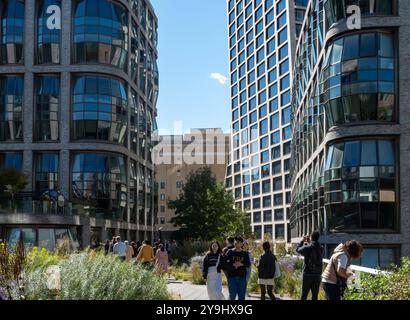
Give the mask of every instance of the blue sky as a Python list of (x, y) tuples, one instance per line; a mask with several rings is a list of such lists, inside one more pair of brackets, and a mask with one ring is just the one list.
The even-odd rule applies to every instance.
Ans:
[(229, 81), (224, 82), (219, 75), (214, 75), (215, 79), (211, 79), (211, 73), (221, 74), (227, 78), (229, 69), (226, 18), (226, 0), (151, 0), (153, 6), (158, 17), (159, 25), (158, 63), (160, 78), (160, 93), (158, 103), (158, 116), (157, 120), (160, 131), (167, 130), (173, 131), (175, 121), (182, 121), (183, 132), (193, 128), (207, 127), (229, 129), (230, 121)]

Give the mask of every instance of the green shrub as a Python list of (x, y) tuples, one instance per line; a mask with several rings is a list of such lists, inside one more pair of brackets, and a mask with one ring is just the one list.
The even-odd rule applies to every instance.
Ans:
[(192, 263), (191, 267), (192, 281), (193, 284), (201, 285), (205, 285), (206, 283), (205, 279), (203, 279), (201, 266), (197, 263)]
[(209, 247), (210, 242), (200, 241), (183, 241), (182, 243), (178, 244), (178, 245), (171, 254), (171, 258), (174, 262), (176, 260), (178, 264), (187, 263), (189, 259), (197, 255), (204, 255), (207, 251)]
[(260, 292), (260, 288), (258, 282), (258, 271), (257, 267), (253, 266), (252, 265), (251, 275), (248, 284), (247, 288), (248, 292), (254, 293), (258, 293)]
[(44, 248), (33, 247), (27, 254), (27, 262), (26, 271), (29, 272), (33, 271), (40, 268), (44, 268), (52, 265), (56, 265), (61, 261), (62, 257), (56, 253), (51, 253), (49, 252)]
[(26, 299), (31, 300), (48, 300), (52, 299), (65, 300), (158, 300), (169, 299), (170, 297), (167, 291), (166, 282), (163, 278), (156, 275), (154, 270), (148, 270), (139, 264), (123, 262), (113, 255), (105, 255), (87, 252), (76, 254), (72, 254), (66, 259), (61, 260), (57, 265), (60, 269), (60, 288), (57, 290), (50, 290), (47, 286), (47, 267), (40, 267), (33, 271), (29, 272), (25, 275), (25, 289)]
[(389, 274), (381, 273), (377, 275), (361, 274), (358, 288), (349, 288), (344, 295), (344, 300), (410, 300), (410, 260), (405, 256), (402, 260), (401, 266), (396, 266), (392, 267)]

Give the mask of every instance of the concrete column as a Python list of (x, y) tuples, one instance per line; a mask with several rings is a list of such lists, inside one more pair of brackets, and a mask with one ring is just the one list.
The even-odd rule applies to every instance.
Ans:
[(23, 172), (27, 177), (28, 184), (27, 185), (25, 189), (25, 191), (30, 192), (32, 191), (34, 186), (33, 181), (33, 172), (34, 174), (33, 166), (34, 168), (33, 159), (33, 154), (32, 150), (24, 150), (23, 159)]
[(70, 177), (71, 170), (70, 169), (70, 155), (69, 150), (61, 150), (60, 153), (60, 157), (59, 161), (60, 166), (59, 171), (60, 177), (60, 190), (66, 199), (70, 199), (70, 192), (71, 188)]
[(72, 11), (71, 0), (62, 0), (61, 21), (62, 28), (61, 32), (62, 42), (61, 55), (60, 53), (61, 58), (61, 62), (62, 66), (70, 66), (71, 62), (71, 57), (72, 35), (72, 18), (71, 20)]
[(85, 248), (89, 246), (90, 246), (91, 230), (90, 225), (88, 224), (83, 224), (81, 228), (81, 235), (82, 243), (82, 247)]

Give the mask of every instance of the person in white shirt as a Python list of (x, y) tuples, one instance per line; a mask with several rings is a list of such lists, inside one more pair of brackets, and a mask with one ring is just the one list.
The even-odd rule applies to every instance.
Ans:
[(114, 245), (113, 249), (113, 253), (117, 255), (118, 255), (119, 258), (124, 261), (126, 258), (126, 245), (123, 241), (122, 243), (120, 236), (117, 236), (115, 245)]

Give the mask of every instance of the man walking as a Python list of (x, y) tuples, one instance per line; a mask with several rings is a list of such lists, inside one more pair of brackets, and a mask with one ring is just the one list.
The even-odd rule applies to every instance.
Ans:
[(322, 246), (318, 243), (320, 235), (319, 232), (315, 231), (309, 236), (305, 236), (303, 240), (299, 244), (296, 251), (304, 257), (303, 274), (303, 278), (302, 293), (301, 300), (307, 300), (308, 295), (310, 290), (312, 294), (312, 300), (317, 300), (321, 281), (322, 268), (323, 264), (323, 255), (324, 251)]
[(120, 236), (117, 236), (116, 238), (116, 242), (113, 247), (113, 253), (118, 255), (119, 258), (123, 261), (125, 261), (126, 257), (126, 245), (123, 241), (122, 243)]
[(237, 236), (234, 240), (234, 248), (227, 251), (224, 264), (227, 275), (228, 284), (230, 300), (236, 300), (237, 295), (239, 300), (245, 300), (247, 283), (246, 280), (247, 272), (247, 268), (251, 265), (248, 252), (242, 250), (243, 244), (243, 238)]

